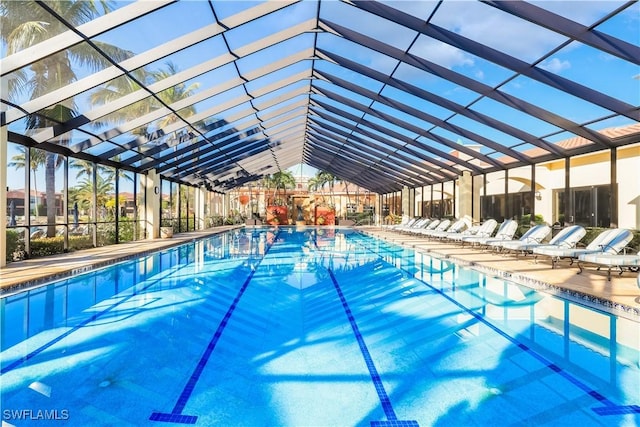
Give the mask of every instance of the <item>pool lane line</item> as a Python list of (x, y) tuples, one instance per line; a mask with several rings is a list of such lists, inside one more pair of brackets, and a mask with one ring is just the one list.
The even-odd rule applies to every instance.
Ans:
[[(36, 356), (48, 348), (59, 342), (66, 337), (89, 324), (130, 299), (135, 296), (138, 296), (150, 287), (155, 285), (169, 275), (182, 268), (186, 267), (188, 264), (178, 268), (173, 268), (167, 271), (166, 274), (139, 290), (113, 304), (100, 312), (96, 313), (70, 329), (57, 337), (49, 341), (33, 351), (9, 364), (0, 370), (0, 376), (13, 370), (20, 366), (22, 364)], [(109, 298), (115, 297), (115, 295)]]
[[(630, 414), (635, 413), (640, 414), (640, 405), (617, 405), (606, 397), (591, 388), (570, 374), (554, 363), (500, 329), (487, 320), (484, 316), (466, 307), (440, 290), (421, 279), (412, 275), (412, 277), (444, 297), (488, 327), (518, 347), (532, 356), (557, 374), (561, 376), (596, 400), (604, 406), (590, 408), (597, 414), (601, 416)], [(382, 261), (395, 268), (399, 268), (409, 274), (412, 274), (407, 270), (396, 266), (385, 261), (381, 255), (360, 241), (354, 239), (356, 243), (378, 256)]]
[[(398, 420), (398, 419), (377, 369), (351, 310), (333, 271), (330, 267), (326, 267), (335, 289), (339, 297), (356, 339), (365, 362), (387, 420), (372, 420), (369, 424), (373, 427), (419, 427), (419, 423), (415, 420)], [(313, 239), (315, 250), (321, 250), (318, 246), (315, 234)]]
[(392, 406), (391, 402), (383, 384), (374, 362), (368, 349), (351, 310), (332, 269), (327, 268), (335, 289), (340, 299), (342, 305), (353, 331), (366, 364), (368, 370), (374, 385), (387, 421), (371, 421), (372, 426), (394, 426), (419, 427), (418, 421), (413, 420), (398, 420), (397, 416)]
[[(271, 243), (265, 247), (265, 252), (252, 267), (250, 272), (224, 316), (207, 346), (190, 377), (177, 400), (172, 411), (168, 413), (162, 412), (154, 412), (149, 416), (149, 420), (154, 421), (187, 424), (195, 424), (198, 417), (197, 415), (184, 415), (182, 413), (192, 394), (202, 373), (233, 313), (254, 275), (257, 268), (269, 251), (273, 244)], [(275, 234), (273, 241), (276, 242), (280, 229)]]

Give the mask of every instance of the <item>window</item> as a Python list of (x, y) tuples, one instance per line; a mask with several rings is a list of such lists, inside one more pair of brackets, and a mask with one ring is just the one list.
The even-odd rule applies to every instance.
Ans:
[(610, 227), (611, 221), (611, 187), (607, 185), (573, 188), (570, 190), (569, 201), (569, 209), (565, 209), (565, 194), (564, 190), (559, 190), (555, 191), (555, 197), (554, 222), (565, 223), (565, 212), (569, 212), (568, 223), (573, 223), (587, 227)]

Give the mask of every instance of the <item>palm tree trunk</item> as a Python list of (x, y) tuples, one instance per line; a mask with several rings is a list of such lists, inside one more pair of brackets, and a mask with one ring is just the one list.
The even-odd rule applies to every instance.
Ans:
[(46, 195), (47, 217), (47, 237), (54, 237), (56, 233), (56, 229), (55, 225), (56, 219), (56, 210), (55, 187), (56, 154), (52, 153), (47, 153), (45, 170), (46, 182)]
[[(36, 169), (32, 169), (33, 173), (33, 184), (35, 193), (34, 204), (34, 215), (37, 219), (38, 214), (39, 216), (38, 201), (37, 180), (36, 173)], [(30, 196), (30, 189), (29, 192), (29, 200), (31, 199)], [(30, 211), (27, 208), (26, 212)], [(26, 217), (25, 220), (26, 222)]]
[[(347, 197), (347, 208), (343, 210), (344, 214), (344, 218), (346, 219), (348, 215), (349, 206), (351, 205), (351, 201), (349, 191), (349, 185), (347, 182), (345, 185), (345, 189)], [(342, 182), (345, 183), (345, 181)]]

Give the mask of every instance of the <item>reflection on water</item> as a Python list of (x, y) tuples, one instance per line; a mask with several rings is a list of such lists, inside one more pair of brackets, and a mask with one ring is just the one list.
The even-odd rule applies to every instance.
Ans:
[[(351, 230), (306, 227), (298, 230), (293, 227), (255, 228), (229, 232), (0, 299), (1, 347), (4, 355), (26, 354), (72, 330), (79, 347), (78, 360), (113, 356), (122, 343), (108, 340), (101, 348), (85, 348), (81, 339), (101, 327), (128, 328), (149, 332), (151, 337), (170, 335), (175, 317), (162, 318), (158, 328), (132, 322), (137, 317), (145, 317), (152, 308), (161, 313), (179, 313), (191, 304), (197, 309), (184, 315), (198, 320), (189, 332), (199, 336), (217, 325), (210, 317), (223, 312), (236, 294), (238, 285), (252, 276), (245, 302), (260, 306), (240, 305), (237, 316), (244, 316), (242, 322), (233, 323), (234, 334), (257, 325), (268, 331), (267, 348), (247, 359), (256, 363), (267, 354), (285, 357), (300, 352), (319, 335), (329, 357), (343, 357), (344, 341), (353, 345), (353, 337), (335, 300), (328, 271), (333, 271), (377, 363), (399, 354), (382, 373), (400, 382), (399, 375), (409, 375), (406, 387), (425, 387), (413, 393), (429, 395), (440, 388), (454, 387), (437, 375), (455, 377), (459, 382), (474, 376), (487, 377), (488, 399), (512, 392), (495, 379), (524, 369), (529, 381), (539, 381), (526, 367), (515, 366), (524, 348), (568, 377), (621, 402), (635, 404), (633, 392), (640, 384), (640, 331), (638, 323), (497, 278), (418, 252), (372, 239)], [(277, 330), (270, 331), (264, 325), (270, 317), (280, 318)], [(493, 369), (476, 367), (473, 357), (482, 357)], [(492, 348), (497, 338), (509, 337), (503, 348)], [(3, 370), (16, 361), (3, 357)], [(241, 344), (242, 350), (246, 344), (244, 337), (231, 337)], [(330, 345), (340, 335), (340, 343), (336, 350)], [(305, 353), (311, 364), (321, 362)], [(322, 374), (316, 376), (306, 381), (322, 381)], [(448, 421), (445, 407), (440, 421)], [(331, 358), (329, 366), (341, 366)], [(286, 388), (289, 379), (276, 386)], [(427, 368), (436, 378), (424, 375)], [(199, 358), (200, 345), (193, 350)], [(311, 378), (306, 370), (301, 377)], [(421, 359), (412, 366), (417, 354)], [(418, 369), (407, 374), (404, 369)]]

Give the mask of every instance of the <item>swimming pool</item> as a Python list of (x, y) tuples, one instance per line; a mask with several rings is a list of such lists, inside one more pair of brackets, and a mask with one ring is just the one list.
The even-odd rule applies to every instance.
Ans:
[(281, 227), (277, 229), (253, 228), (225, 233), (0, 299), (2, 320), (1, 397), (3, 425), (133, 425), (165, 425), (190, 423), (198, 425), (293, 426), (577, 425), (631, 426), (640, 424), (640, 362), (638, 353), (639, 323), (548, 295), (346, 229)]

